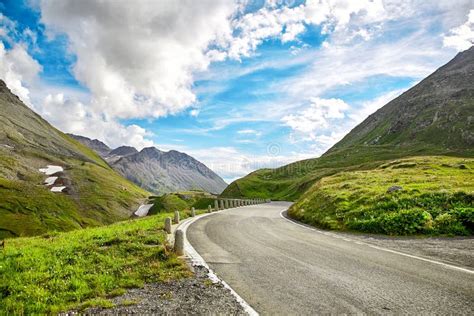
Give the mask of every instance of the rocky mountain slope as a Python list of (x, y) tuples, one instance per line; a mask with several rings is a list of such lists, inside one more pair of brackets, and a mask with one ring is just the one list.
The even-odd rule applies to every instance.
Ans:
[(125, 177), (148, 191), (158, 194), (188, 190), (203, 190), (212, 193), (220, 193), (225, 189), (227, 185), (223, 179), (205, 165), (194, 158), (184, 153), (172, 150), (168, 152), (164, 152), (153, 147), (145, 148), (139, 152), (135, 148), (128, 146), (122, 146), (105, 153), (101, 151), (102, 147), (98, 147), (97, 143), (104, 144), (97, 140), (92, 140), (82, 136), (71, 135), (77, 140), (97, 151), (112, 167)]
[(371, 115), (349, 133), (338, 143), (319, 158), (296, 162), (276, 169), (264, 169), (256, 171), (241, 179), (234, 181), (221, 195), (231, 197), (257, 197), (290, 200), (296, 200), (317, 181), (323, 177), (332, 175), (342, 171), (370, 169), (377, 167), (387, 160), (410, 156), (425, 155), (445, 155), (467, 157), (474, 157), (474, 46), (459, 54), (455, 58), (418, 84)]
[(95, 226), (127, 218), (133, 213), (141, 202), (148, 196), (147, 192), (125, 179), (116, 172), (95, 152), (52, 126), (20, 101), (0, 79), (0, 238), (41, 234), (51, 230), (62, 231), (89, 226)]
[(72, 134), (66, 134), (69, 136), (77, 140), (88, 147), (92, 149), (96, 152), (102, 157), (103, 157), (107, 155), (111, 152), (111, 148), (110, 148), (104, 143), (96, 139), (93, 140), (86, 137), (81, 136)]

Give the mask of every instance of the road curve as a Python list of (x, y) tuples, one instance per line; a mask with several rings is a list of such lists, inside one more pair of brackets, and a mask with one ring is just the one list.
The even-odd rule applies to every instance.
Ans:
[(474, 274), (384, 251), (329, 235), (320, 234), (282, 218), (279, 214), (291, 204), (282, 202), (236, 208), (200, 219), (189, 227), (187, 233), (188, 240), (220, 278), (224, 280), (260, 314), (340, 314), (344, 313), (397, 314), (474, 314)]

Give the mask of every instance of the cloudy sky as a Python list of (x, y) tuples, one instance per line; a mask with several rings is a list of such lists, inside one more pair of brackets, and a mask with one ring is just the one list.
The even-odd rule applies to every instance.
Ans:
[(61, 130), (102, 140), (112, 147), (126, 144), (139, 148), (155, 146), (163, 150), (176, 149), (190, 154), (204, 162), (228, 181), (261, 167), (275, 167), (292, 161), (319, 156), (368, 115), (413, 85), (472, 44), (474, 40), (474, 0), (272, 0), (268, 1), (222, 0), (109, 0), (0, 0), (0, 77), (28, 105)]

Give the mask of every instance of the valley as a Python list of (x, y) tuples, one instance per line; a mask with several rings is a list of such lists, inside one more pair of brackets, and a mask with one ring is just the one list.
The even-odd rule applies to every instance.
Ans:
[(474, 0), (441, 1), (339, 0), (312, 1), (168, 0), (145, 1), (4, 0), (0, 2), (0, 315), (474, 315)]

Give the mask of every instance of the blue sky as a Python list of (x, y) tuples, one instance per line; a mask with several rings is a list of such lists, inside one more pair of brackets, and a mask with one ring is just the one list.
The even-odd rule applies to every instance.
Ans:
[(0, 78), (32, 108), (61, 130), (100, 139), (112, 147), (124, 144), (138, 147), (155, 146), (163, 150), (176, 149), (195, 156), (229, 181), (261, 167), (274, 167), (297, 160), (319, 156), (367, 116), (410, 87), (470, 45), (474, 39), (474, 4), (473, 0), (445, 1), (336, 0), (318, 1), (223, 1), (206, 0), (189, 3), (182, 1), (137, 1), (131, 9), (124, 1), (23, 0), (1, 0), (0, 5)]

